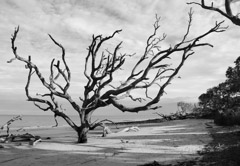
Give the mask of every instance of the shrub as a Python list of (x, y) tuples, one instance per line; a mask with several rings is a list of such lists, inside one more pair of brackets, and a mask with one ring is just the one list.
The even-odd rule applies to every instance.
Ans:
[(233, 108), (231, 109), (227, 109), (219, 111), (216, 112), (214, 119), (215, 124), (220, 125), (224, 125), (228, 126), (235, 125), (240, 125), (240, 109), (238, 108)]

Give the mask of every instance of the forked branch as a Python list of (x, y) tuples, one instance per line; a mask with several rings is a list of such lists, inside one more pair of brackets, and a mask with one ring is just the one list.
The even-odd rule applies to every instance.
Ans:
[[(158, 45), (160, 41), (165, 39), (166, 35), (162, 38), (156, 37), (156, 33), (159, 27), (159, 18), (155, 21), (153, 34), (147, 39), (147, 44), (144, 53), (137, 62), (135, 66), (134, 66), (130, 75), (118, 88), (115, 88), (104, 93), (99, 99), (107, 104), (111, 104), (117, 108), (122, 111), (132, 112), (136, 112), (159, 108), (160, 106), (154, 106), (154, 104), (157, 104), (164, 93), (166, 88), (178, 73), (184, 64), (188, 57), (194, 53), (193, 49), (197, 47), (207, 46), (214, 47), (209, 43), (200, 42), (202, 39), (210, 34), (215, 33), (223, 32), (228, 28), (221, 26), (223, 22), (218, 23), (216, 22), (215, 26), (205, 33), (189, 40), (188, 37), (191, 26), (193, 13), (190, 9), (189, 16), (189, 20), (187, 30), (181, 41), (174, 46), (167, 49), (160, 50), (162, 49)], [(130, 108), (123, 104), (119, 102), (119, 97), (123, 94), (129, 96), (128, 92), (136, 89), (145, 89), (145, 94), (147, 99), (151, 99), (144, 105)], [(175, 55), (181, 56), (179, 63), (176, 67), (172, 67), (171, 64), (167, 64), (164, 60), (170, 59)], [(157, 84), (159, 88), (154, 90), (156, 91), (155, 97), (148, 97), (148, 90), (153, 84)], [(148, 62), (145, 68), (140, 68), (141, 65), (146, 64)], [(154, 77), (151, 73), (154, 72), (153, 71), (157, 71)], [(158, 42), (152, 42), (157, 40)]]
[[(53, 112), (55, 117), (59, 116), (66, 120), (66, 121), (72, 128), (77, 129), (77, 127), (75, 123), (65, 114), (60, 109), (59, 105), (55, 99), (55, 96), (65, 99), (70, 102), (70, 103), (77, 112), (80, 112), (80, 108), (71, 98), (67, 91), (70, 85), (71, 74), (68, 66), (65, 60), (65, 50), (62, 45), (58, 43), (49, 35), (53, 42), (62, 49), (62, 60), (64, 64), (64, 69), (63, 71), (60, 67), (60, 62), (58, 61), (56, 65), (54, 65), (54, 59), (52, 62), (50, 68), (51, 73), (49, 78), (50, 78), (49, 84), (46, 80), (42, 75), (37, 65), (35, 65), (32, 61), (30, 55), (27, 60), (21, 56), (18, 55), (17, 48), (15, 45), (16, 38), (19, 31), (19, 27), (16, 27), (11, 39), (12, 46), (12, 50), (15, 56), (14, 58), (7, 62), (10, 63), (14, 61), (12, 60), (18, 60), (25, 63), (26, 65), (26, 69), (29, 69), (27, 81), (25, 88), (26, 95), (28, 99), (28, 101), (32, 101), (33, 102), (35, 106), (44, 111), (49, 111), (49, 110)], [(31, 79), (33, 75), (36, 75), (39, 79), (44, 87), (50, 92), (43, 95), (41, 95), (37, 94), (36, 97), (32, 97), (29, 92), (30, 82), (31, 84)], [(63, 76), (66, 82), (66, 84), (64, 87), (57, 83), (56, 78), (60, 76), (59, 75)], [(53, 72), (54, 71), (54, 67), (58, 68), (57, 69), (58, 73), (55, 77)], [(56, 90), (58, 89), (53, 85), (57, 85), (61, 91)], [(65, 74), (65, 70), (67, 71), (67, 75)]]

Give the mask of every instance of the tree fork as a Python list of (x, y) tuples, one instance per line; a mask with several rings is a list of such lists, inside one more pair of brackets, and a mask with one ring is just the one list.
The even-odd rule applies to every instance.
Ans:
[[(114, 73), (122, 68), (125, 61), (126, 57), (132, 57), (133, 55), (119, 53), (121, 42), (114, 47), (112, 51), (107, 50), (103, 52), (99, 53), (104, 43), (110, 40), (122, 30), (117, 30), (109, 36), (105, 37), (101, 35), (91, 37), (92, 41), (88, 49), (88, 53), (85, 60), (84, 76), (86, 77), (87, 83), (84, 87), (83, 97), (78, 97), (82, 102), (81, 106), (76, 102), (72, 98), (68, 91), (71, 86), (71, 72), (65, 59), (65, 48), (60, 44), (50, 35), (51, 40), (61, 49), (61, 61), (52, 60), (50, 67), (50, 72), (49, 81), (42, 75), (37, 65), (32, 62), (31, 57), (26, 59), (18, 54), (15, 42), (19, 30), (19, 26), (15, 29), (11, 39), (12, 50), (15, 57), (8, 61), (10, 63), (15, 60), (25, 63), (26, 67), (29, 71), (27, 82), (25, 87), (26, 95), (29, 101), (33, 102), (35, 106), (44, 111), (49, 111), (53, 112), (54, 116), (58, 116), (64, 119), (77, 133), (79, 143), (87, 143), (87, 132), (95, 125), (90, 122), (92, 113), (101, 107), (105, 107), (111, 105), (123, 112), (135, 112), (153, 110), (162, 107), (157, 105), (164, 93), (166, 88), (176, 76), (188, 58), (194, 54), (194, 49), (198, 47), (207, 46), (213, 47), (208, 43), (201, 42), (201, 40), (210, 34), (224, 32), (227, 28), (221, 26), (223, 22), (216, 23), (210, 30), (194, 38), (188, 39), (191, 25), (193, 12), (190, 10), (189, 15), (189, 19), (186, 33), (176, 45), (162, 50), (159, 44), (167, 37), (164, 33), (162, 37), (157, 37), (157, 31), (160, 27), (159, 22), (161, 18), (157, 17), (153, 27), (153, 32), (148, 38), (143, 53), (130, 70), (130, 75), (124, 80), (119, 83), (112, 85), (115, 79)], [(44, 88), (47, 90), (47, 93), (40, 95), (32, 96), (29, 92), (29, 88), (32, 75), (36, 75)], [(74, 111), (79, 115), (80, 123), (76, 124), (72, 120), (64, 111), (58, 102), (57, 98), (63, 99), (70, 103)], [(133, 103), (138, 102), (135, 107), (130, 108), (126, 105), (121, 103), (121, 100), (127, 98)], [(178, 63), (177, 62), (175, 67), (165, 61), (170, 59), (175, 56), (180, 56)], [(143, 89), (143, 97), (134, 97), (131, 93), (131, 91)], [(154, 94), (148, 95), (149, 90), (154, 85), (158, 85), (157, 90), (154, 86)], [(62, 82), (57, 78), (62, 77)], [(141, 103), (142, 100), (147, 102)], [(59, 64), (63, 61), (63, 65)]]

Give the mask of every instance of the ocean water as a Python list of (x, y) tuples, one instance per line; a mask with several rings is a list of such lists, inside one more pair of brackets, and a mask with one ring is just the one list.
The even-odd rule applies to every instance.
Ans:
[[(47, 127), (51, 127), (56, 125), (56, 123), (54, 117), (51, 115), (22, 115), (22, 120), (18, 120), (13, 122), (10, 126), (10, 129), (14, 129), (14, 130), (22, 128), (30, 128)], [(101, 115), (97, 115), (92, 117), (92, 122), (96, 120), (101, 120), (108, 119), (113, 121), (114, 122), (131, 121), (138, 120), (142, 120), (159, 118), (160, 117), (155, 114), (149, 114), (148, 116), (144, 115), (129, 114), (127, 115), (116, 115), (118, 116), (110, 115), (105, 116)], [(18, 115), (0, 115), (0, 127), (6, 123), (9, 120)], [(58, 124), (58, 126), (68, 126), (68, 125), (65, 121), (65, 120), (60, 117), (57, 118)], [(70, 116), (71, 119), (77, 124), (79, 124), (79, 117), (77, 116)]]
[[(170, 105), (164, 104), (164, 109), (156, 110), (150, 110), (137, 113), (123, 113), (117, 110), (110, 109), (106, 110), (99, 110), (97, 115), (94, 113), (92, 117), (92, 123), (96, 120), (101, 120), (108, 119), (114, 122), (132, 121), (143, 120), (161, 118), (156, 114), (155, 113), (157, 112), (165, 114), (175, 113), (177, 109), (176, 104), (168, 104)], [(22, 120), (18, 120), (13, 122), (10, 127), (12, 129), (28, 128), (48, 127), (55, 126), (56, 124), (55, 120), (52, 114), (47, 114), (47, 115), (42, 113), (42, 115), (22, 115)], [(9, 120), (15, 116), (19, 115), (18, 114), (6, 115), (1, 115), (0, 113), (0, 127), (6, 123)], [(60, 117), (57, 117), (58, 125), (59, 126), (68, 126), (68, 125), (65, 120)], [(78, 116), (70, 115), (70, 117), (77, 125), (81, 124)]]

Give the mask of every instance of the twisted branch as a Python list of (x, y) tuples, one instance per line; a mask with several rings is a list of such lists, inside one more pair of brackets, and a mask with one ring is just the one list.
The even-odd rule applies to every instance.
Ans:
[(201, 3), (194, 2), (190, 2), (186, 4), (195, 4), (200, 6), (204, 9), (205, 9), (218, 12), (219, 13), (230, 20), (233, 24), (240, 26), (240, 19), (238, 15), (239, 15), (239, 13), (235, 15), (233, 15), (231, 7), (231, 4), (232, 0), (225, 0), (225, 11), (222, 10), (218, 8), (214, 7), (213, 1), (210, 6), (206, 5), (204, 0), (201, 0)]
[[(28, 59), (23, 58), (23, 57), (18, 55), (17, 51), (17, 47), (15, 45), (16, 38), (19, 31), (19, 26), (15, 29), (11, 39), (12, 49), (13, 52), (15, 56), (14, 58), (8, 61), (8, 63), (14, 62), (12, 61), (14, 60), (18, 60), (25, 63), (26, 65), (26, 69), (29, 69), (27, 81), (25, 88), (26, 95), (28, 99), (28, 101), (32, 101), (33, 102), (35, 106), (44, 111), (48, 111), (49, 110), (53, 112), (55, 117), (59, 116), (66, 120), (66, 121), (73, 129), (77, 130), (77, 126), (67, 115), (60, 111), (58, 103), (56, 101), (54, 96), (59, 96), (57, 97), (63, 98), (70, 102), (70, 103), (76, 111), (80, 112), (80, 108), (71, 98), (67, 92), (68, 89), (70, 85), (70, 82), (71, 74), (67, 64), (65, 60), (65, 51), (62, 45), (61, 45), (54, 40), (51, 35), (49, 35), (53, 42), (62, 49), (62, 59), (64, 63), (65, 68), (68, 74), (66, 77), (65, 73), (59, 68), (60, 64), (59, 60), (55, 66), (54, 64), (54, 58), (52, 61), (50, 68), (51, 73), (49, 78), (50, 82), (48, 83), (44, 77), (42, 75), (38, 67), (31, 60), (31, 56), (28, 57)], [(39, 79), (44, 87), (50, 92), (41, 96), (41, 98), (37, 97), (32, 97), (29, 92), (29, 88), (31, 80), (33, 74), (37, 74), (36, 75)], [(58, 70), (58, 72), (61, 76), (62, 75), (67, 83), (66, 83), (65, 87), (63, 87), (55, 82), (53, 70), (54, 65)], [(53, 86), (56, 85), (63, 91), (61, 92), (56, 90), (56, 87)], [(50, 99), (44, 99), (44, 97), (48, 97), (49, 95)], [(39, 94), (36, 95), (39, 96)], [(59, 74), (56, 75), (58, 76)]]

